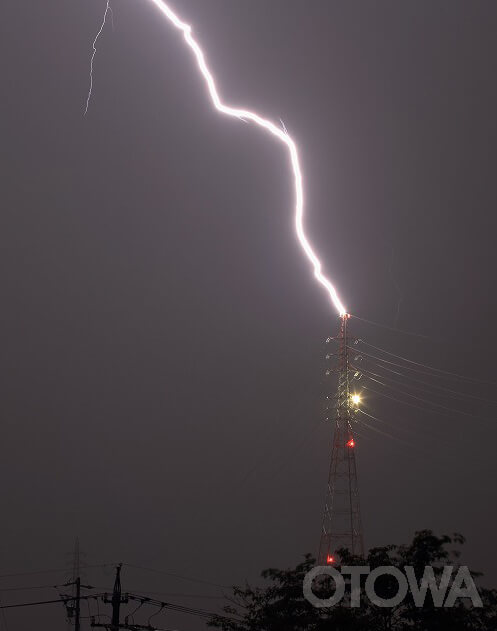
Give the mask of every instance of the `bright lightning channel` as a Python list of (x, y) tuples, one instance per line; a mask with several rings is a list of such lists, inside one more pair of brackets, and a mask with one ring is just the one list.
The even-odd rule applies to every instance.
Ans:
[[(231, 107), (223, 103), (218, 92), (214, 78), (207, 64), (204, 53), (192, 34), (192, 27), (181, 20), (163, 0), (150, 0), (173, 25), (183, 33), (184, 40), (195, 56), (200, 72), (205, 82), (214, 107), (221, 113), (245, 121), (252, 121), (274, 136), (286, 146), (289, 152), (295, 185), (295, 229), (301, 246), (312, 265), (315, 278), (327, 291), (333, 305), (341, 316), (346, 315), (346, 311), (332, 283), (322, 272), (322, 265), (306, 237), (303, 226), (304, 197), (303, 178), (296, 144), (286, 130), (278, 127), (270, 121), (265, 119), (255, 112), (244, 109)], [(96, 49), (96, 43), (105, 25), (105, 21), (108, 13), (110, 0), (107, 0), (107, 4), (102, 25), (93, 44), (92, 67)], [(87, 104), (87, 106), (91, 97), (91, 84)]]

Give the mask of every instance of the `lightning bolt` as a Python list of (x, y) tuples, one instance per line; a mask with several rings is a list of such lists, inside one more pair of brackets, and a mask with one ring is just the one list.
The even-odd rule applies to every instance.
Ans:
[[(185, 41), (195, 57), (200, 73), (205, 82), (210, 98), (216, 110), (225, 115), (236, 118), (242, 121), (254, 123), (273, 136), (287, 148), (289, 155), (294, 179), (295, 195), (295, 228), (299, 242), (313, 268), (314, 275), (317, 280), (326, 290), (333, 305), (341, 316), (346, 315), (346, 310), (339, 298), (335, 288), (328, 278), (322, 273), (322, 265), (306, 236), (303, 225), (304, 203), (304, 197), (303, 178), (296, 143), (287, 132), (286, 128), (282, 129), (270, 121), (262, 117), (258, 113), (246, 109), (229, 106), (222, 102), (213, 75), (208, 66), (202, 49), (192, 34), (192, 26), (182, 21), (164, 0), (150, 0), (176, 29), (182, 32)], [(96, 44), (104, 27), (109, 8), (110, 0), (107, 0), (106, 9), (101, 27), (94, 42), (91, 69), (93, 69), (93, 62), (96, 52)], [(91, 96), (91, 85), (87, 105)]]
[(101, 25), (96, 35), (92, 45), (92, 53), (90, 61), (90, 82), (86, 102), (84, 113), (84, 117), (88, 112), (89, 106), (92, 95), (93, 89), (93, 80), (94, 62), (97, 51), (97, 44), (106, 24), (107, 18), (110, 13), (113, 25), (113, 13), (111, 5), (110, 0), (106, 0), (106, 6)]

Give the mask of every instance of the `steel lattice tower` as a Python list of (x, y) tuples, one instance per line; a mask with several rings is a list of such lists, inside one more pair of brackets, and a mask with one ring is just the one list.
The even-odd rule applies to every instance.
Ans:
[(337, 551), (342, 548), (347, 548), (352, 554), (364, 556), (364, 549), (355, 452), (355, 441), (352, 429), (353, 405), (350, 387), (350, 374), (347, 324), (350, 317), (347, 313), (341, 319), (338, 359), (338, 380), (334, 413), (334, 429), (330, 467), (318, 557), (318, 565), (325, 565), (339, 561)]

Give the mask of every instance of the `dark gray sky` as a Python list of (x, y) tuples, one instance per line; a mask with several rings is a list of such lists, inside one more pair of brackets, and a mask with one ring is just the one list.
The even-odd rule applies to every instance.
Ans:
[[(93, 97), (87, 117), (83, 117), (92, 40), (101, 22), (104, 0), (5, 1), (0, 10), (2, 93), (2, 211), (0, 215), (0, 394), (2, 509), (0, 528), (0, 574), (64, 567), (77, 534), (91, 564), (122, 560), (227, 585), (255, 577), (263, 567), (290, 565), (317, 549), (330, 447), (330, 426), (319, 423), (329, 382), (324, 381), (325, 338), (337, 332), (338, 320), (300, 251), (293, 232), (293, 190), (284, 149), (257, 129), (220, 116), (212, 110), (193, 61), (179, 36), (147, 0), (113, 0), (115, 29), (106, 28), (97, 51)], [(175, 0), (175, 9), (193, 24), (227, 102), (252, 107), (276, 121), (280, 116), (300, 146), (307, 196), (306, 228), (351, 313), (392, 327), (401, 290), (399, 327), (430, 338), (414, 338), (352, 320), (353, 335), (422, 363), (496, 383), (495, 212), (497, 197), (497, 4), (489, 1), (391, 2), (311, 0)], [(434, 398), (467, 414), (432, 414), (368, 393), (364, 409), (390, 423), (385, 430), (406, 443), (367, 430), (356, 448), (367, 546), (407, 541), (418, 528), (463, 532), (469, 539), (464, 559), (497, 584), (494, 547), (496, 511), (495, 407)], [(210, 608), (218, 606), (216, 588), (126, 568), (124, 588), (193, 595), (170, 599)], [(21, 629), (36, 620), (46, 628), (64, 629), (63, 612), (57, 608), (7, 613), (9, 629)], [(0, 588), (55, 584), (62, 573), (0, 579)], [(495, 387), (443, 381), (444, 386), (495, 399)], [(3, 603), (52, 596), (54, 591), (0, 592)], [(111, 571), (88, 570), (88, 581), (110, 587)], [(181, 631), (204, 629), (197, 619), (175, 621)]]

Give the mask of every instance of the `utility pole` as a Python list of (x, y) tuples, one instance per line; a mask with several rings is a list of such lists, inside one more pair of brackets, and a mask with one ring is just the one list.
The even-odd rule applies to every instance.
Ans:
[[(122, 594), (120, 576), (122, 566), (121, 564), (116, 567), (116, 575), (111, 603), (112, 605), (112, 618), (111, 631), (116, 631), (119, 629), (120, 621), (120, 607), (122, 602)], [(108, 602), (108, 600), (104, 600), (104, 602)]]
[[(100, 613), (90, 616), (90, 627), (95, 628), (102, 628), (108, 631), (156, 631), (156, 627), (151, 624), (152, 617), (159, 615), (163, 611), (171, 611), (196, 615), (205, 620), (212, 618), (215, 614), (204, 610), (156, 600), (152, 597), (122, 592), (121, 577), (122, 563), (116, 566), (115, 579), (112, 594), (103, 593), (88, 595), (81, 595), (81, 588), (94, 589), (90, 586), (82, 584), (79, 576), (73, 581), (66, 583), (65, 586), (73, 588), (71, 594), (60, 594), (60, 599), (46, 602), (61, 602), (66, 606), (68, 619), (74, 622), (75, 631), (81, 631), (80, 601), (99, 600), (106, 604), (111, 606), (112, 611), (111, 616), (105, 615), (106, 623), (100, 623)], [(138, 610), (145, 604), (159, 609), (151, 615), (146, 625), (135, 622), (134, 617)], [(124, 622), (121, 622), (121, 615), (122, 605), (127, 604), (131, 601), (139, 604), (132, 612), (124, 617)], [(10, 605), (10, 607), (25, 606), (27, 605)], [(43, 603), (31, 603), (35, 604), (45, 604)]]
[(341, 317), (338, 359), (338, 380), (334, 412), (334, 430), (329, 475), (324, 510), (318, 558), (318, 565), (334, 564), (339, 561), (337, 551), (345, 547), (354, 555), (364, 556), (364, 549), (355, 453), (356, 442), (352, 430), (352, 419), (353, 411), (360, 402), (360, 398), (350, 390), (350, 376), (348, 331), (347, 327), (350, 316), (346, 314)]
[[(82, 585), (80, 576), (77, 576), (75, 580), (64, 584), (64, 587), (73, 587), (73, 594), (70, 596), (63, 596), (65, 605), (67, 610), (68, 619), (70, 620), (74, 617), (74, 625), (75, 631), (81, 631), (81, 612), (80, 603), (82, 598), (81, 595), (81, 588), (92, 589), (92, 586), (88, 585)], [(88, 597), (82, 597), (85, 599)]]
[(63, 586), (72, 587), (70, 599), (66, 604), (66, 606), (68, 617), (68, 628), (74, 625), (75, 631), (80, 631), (81, 627), (80, 616), (81, 608), (80, 610), (81, 590), (81, 555), (79, 538), (76, 536), (72, 558), (72, 564), (71, 579)]
[(122, 564), (119, 564), (116, 568), (116, 575), (112, 595), (110, 599), (106, 594), (103, 598), (103, 602), (112, 606), (111, 624), (106, 624), (96, 623), (93, 618), (90, 626), (105, 628), (109, 631), (118, 631), (124, 628), (131, 628), (127, 625), (121, 625), (120, 620), (120, 606), (129, 602), (129, 598), (127, 594), (122, 594), (120, 575), (121, 575)]
[(79, 576), (76, 579), (76, 595), (75, 618), (75, 631), (80, 631), (80, 607), (81, 585), (81, 580)]

